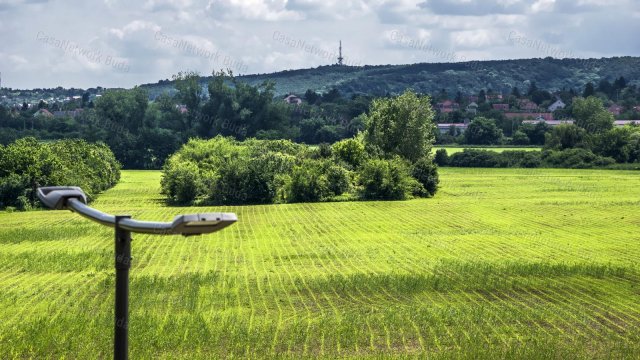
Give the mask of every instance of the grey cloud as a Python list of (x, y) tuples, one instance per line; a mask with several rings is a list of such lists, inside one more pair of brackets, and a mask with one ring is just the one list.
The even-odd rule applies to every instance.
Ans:
[[(538, 50), (509, 43), (506, 39), (512, 30), (579, 57), (597, 57), (623, 55), (640, 56), (640, 43), (635, 38), (640, 31), (638, 0), (557, 0), (555, 6), (538, 13), (531, 9), (532, 1), (480, 0), (458, 1), (430, 0), (322, 0), (162, 0), (81, 2), (44, 1), (28, 4), (26, 0), (0, 0), (0, 42), (3, 46), (0, 56), (0, 69), (3, 74), (3, 85), (15, 88), (68, 86), (81, 87), (128, 87), (167, 78), (181, 70), (196, 70), (203, 74), (224, 67), (224, 61), (200, 55), (198, 51), (219, 51), (233, 60), (247, 65), (246, 73), (262, 73), (332, 64), (335, 60), (275, 41), (272, 35), (277, 31), (320, 49), (335, 52), (339, 40), (343, 40), (345, 55), (356, 61), (368, 64), (402, 64), (427, 61), (446, 61), (447, 54), (454, 53), (469, 60), (544, 57)], [(129, 72), (117, 71), (103, 64), (88, 64), (84, 58), (65, 52), (34, 40), (38, 30), (128, 62)], [(158, 42), (154, 37), (158, 29), (171, 37), (188, 40), (197, 50), (179, 48)], [(394, 29), (406, 34), (403, 43), (390, 41), (389, 34)]]
[(519, 1), (512, 3), (502, 3), (495, 0), (473, 0), (469, 1), (451, 0), (427, 0), (419, 4), (420, 8), (427, 9), (436, 14), (445, 15), (470, 15), (477, 16), (497, 14), (519, 14), (524, 13), (527, 9), (527, 2)]

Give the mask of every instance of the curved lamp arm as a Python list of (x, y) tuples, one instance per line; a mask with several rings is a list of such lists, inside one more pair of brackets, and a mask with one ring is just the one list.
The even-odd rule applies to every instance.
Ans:
[[(177, 235), (190, 236), (216, 232), (232, 224), (237, 221), (237, 216), (233, 213), (202, 213), (200, 214), (177, 215), (172, 222), (157, 222), (139, 221), (131, 219), (121, 219), (118, 224), (119, 228), (136, 233), (140, 233), (164, 235)], [(70, 210), (103, 225), (116, 228), (116, 217), (102, 212), (86, 205), (87, 201), (85, 193), (78, 187), (39, 187), (37, 191), (38, 198), (49, 208), (57, 210)]]

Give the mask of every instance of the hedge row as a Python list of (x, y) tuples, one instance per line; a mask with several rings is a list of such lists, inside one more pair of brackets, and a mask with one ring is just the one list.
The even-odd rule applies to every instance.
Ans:
[(162, 181), (162, 190), (171, 204), (184, 205), (211, 204), (257, 204), (331, 201), (365, 199), (400, 200), (412, 197), (429, 197), (436, 192), (438, 183), (437, 170), (430, 158), (412, 164), (399, 158), (385, 159), (371, 158), (365, 151), (365, 147), (356, 139), (343, 140), (331, 146), (310, 147), (285, 140), (249, 140), (241, 142), (229, 138), (217, 137), (210, 140), (191, 140), (165, 163)]
[(39, 205), (36, 195), (36, 189), (40, 186), (78, 186), (82, 188), (91, 200), (99, 193), (115, 185), (120, 177), (120, 165), (116, 160), (111, 150), (105, 144), (91, 144), (81, 140), (62, 140), (46, 143), (39, 142), (34, 138), (22, 138), (6, 146), (0, 145), (0, 209), (11, 207), (21, 210), (26, 210)]
[(580, 148), (573, 148), (560, 151), (551, 150), (537, 151), (505, 151), (500, 153), (488, 150), (466, 149), (450, 156), (446, 154), (446, 149), (440, 149), (436, 152), (435, 161), (439, 166), (466, 167), (497, 168), (507, 168), (511, 167), (522, 168), (594, 168), (609, 167), (615, 163), (615, 159), (608, 157), (603, 157), (595, 154), (588, 150)]

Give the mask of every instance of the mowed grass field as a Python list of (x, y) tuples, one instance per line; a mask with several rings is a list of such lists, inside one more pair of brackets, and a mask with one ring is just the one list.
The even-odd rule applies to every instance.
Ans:
[[(368, 357), (489, 358), (638, 358), (640, 354), (640, 175), (636, 172), (580, 170), (442, 168), (441, 189), (435, 198), (400, 202), (362, 202), (202, 208), (166, 207), (159, 193), (160, 172), (124, 171), (121, 183), (105, 193), (92, 205), (107, 212), (129, 214), (139, 219), (168, 221), (180, 213), (211, 211), (237, 212), (240, 222), (217, 234), (189, 238), (134, 235), (130, 300), (130, 347), (132, 359), (263, 358), (364, 358)], [(114, 274), (112, 231), (65, 211), (0, 213), (0, 358), (111, 358), (112, 347)]]

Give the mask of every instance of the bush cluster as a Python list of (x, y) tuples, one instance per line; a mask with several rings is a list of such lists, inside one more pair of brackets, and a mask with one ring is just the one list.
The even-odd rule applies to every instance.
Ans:
[(47, 143), (42, 143), (33, 138), (22, 138), (4, 147), (0, 145), (0, 208), (13, 207), (24, 210), (37, 206), (36, 189), (41, 186), (80, 186), (91, 200), (99, 193), (115, 185), (120, 177), (120, 165), (116, 160), (111, 150), (105, 144), (91, 144), (81, 140), (63, 140)]
[(487, 150), (465, 149), (462, 152), (456, 153), (447, 158), (447, 165), (455, 167), (507, 168), (513, 167), (518, 168), (536, 168), (540, 167), (553, 168), (590, 168), (607, 167), (615, 163), (614, 159), (610, 157), (605, 157), (597, 155), (586, 149), (575, 148), (560, 151), (552, 150), (546, 150), (541, 152), (531, 151), (505, 151), (501, 153)]
[(311, 147), (286, 140), (261, 140), (251, 139), (241, 142), (231, 138), (217, 137), (210, 140), (191, 140), (179, 151), (168, 159), (164, 167), (162, 182), (162, 190), (172, 204), (182, 205), (205, 204), (228, 205), (332, 201), (361, 199), (374, 200), (399, 200), (414, 197), (426, 197), (434, 195), (437, 190), (438, 179), (437, 168), (429, 157), (413, 163), (396, 156), (388, 159), (376, 158), (367, 154), (364, 146), (358, 139), (347, 139), (328, 146)]

